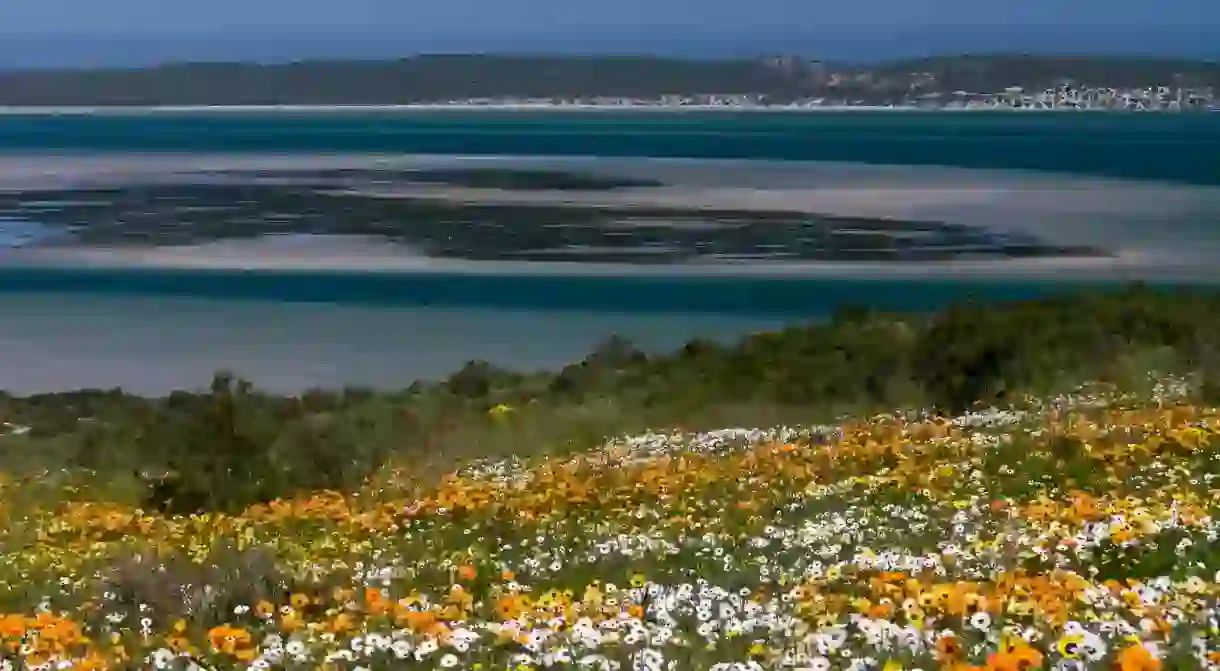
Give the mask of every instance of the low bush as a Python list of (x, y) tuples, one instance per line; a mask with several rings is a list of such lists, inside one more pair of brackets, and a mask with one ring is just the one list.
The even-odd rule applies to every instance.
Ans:
[(936, 314), (900, 315), (846, 309), (829, 321), (751, 336), (729, 346), (697, 340), (668, 355), (647, 355), (622, 338), (610, 338), (585, 359), (554, 373), (525, 374), (474, 361), (440, 382), (416, 382), (403, 391), (313, 390), (290, 397), (263, 394), (235, 375), (219, 373), (206, 390), (146, 399), (110, 389), (5, 398), (0, 407), (9, 426), (29, 428), (1, 437), (0, 467), (18, 474), (64, 468), (85, 469), (127, 483), (135, 473), (144, 484), (141, 505), (174, 512), (235, 508), (304, 490), (353, 487), (387, 461), (411, 462), (417, 469), (478, 456), (584, 448), (610, 434), (676, 424), (695, 429), (732, 424), (767, 425), (778, 417), (820, 421), (843, 414), (906, 406), (958, 413), (980, 403), (1003, 401), (1031, 392), (1050, 393), (1090, 379), (1130, 386), (1148, 380), (1148, 372), (1189, 372), (1201, 381), (1201, 393), (1220, 396), (1220, 294), (1201, 291), (1157, 291), (1134, 285), (1122, 291), (1095, 292), (1001, 305), (957, 305)]

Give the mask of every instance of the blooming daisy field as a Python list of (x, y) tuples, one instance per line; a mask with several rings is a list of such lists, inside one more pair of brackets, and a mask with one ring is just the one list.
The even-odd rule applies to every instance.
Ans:
[(475, 462), (430, 483), (389, 467), (357, 493), (328, 492), (251, 507), (241, 514), (160, 515), (94, 499), (86, 489), (67, 488), (54, 506), (29, 504), (22, 494), (40, 483), (10, 477), (4, 484), (0, 634), (4, 669), (510, 669), (576, 668), (593, 670), (898, 669), (1220, 669), (1220, 409), (1186, 402), (1187, 383), (1168, 379), (1149, 397), (1099, 387), (950, 418), (911, 413), (863, 418), (835, 425), (635, 435), (572, 456)]

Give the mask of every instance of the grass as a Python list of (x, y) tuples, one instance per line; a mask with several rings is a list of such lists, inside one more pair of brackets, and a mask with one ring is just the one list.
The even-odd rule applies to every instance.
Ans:
[[(230, 514), (165, 515), (105, 501), (54, 473), (3, 483), (5, 529), (0, 542), (0, 632), (7, 668), (251, 668), (684, 669), (1197, 669), (1220, 667), (1217, 609), (1220, 589), (1220, 409), (1191, 401), (1197, 388), (1188, 380), (1162, 379), (1135, 394), (1101, 386), (1058, 398), (1034, 398), (950, 418), (880, 415), (828, 425), (702, 433), (646, 433), (555, 456), (485, 458), (438, 477), (388, 465), (359, 488), (273, 501)], [(506, 432), (517, 418), (501, 410)]]

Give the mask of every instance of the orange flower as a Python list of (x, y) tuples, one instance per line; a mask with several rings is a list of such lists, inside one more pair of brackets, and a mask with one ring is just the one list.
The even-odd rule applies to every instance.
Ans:
[(990, 655), (987, 660), (985, 667), (986, 671), (1020, 671), (1016, 658), (1008, 652), (998, 652)]
[(1136, 643), (1126, 648), (1119, 653), (1117, 660), (1117, 666), (1122, 671), (1159, 671), (1162, 666), (1160, 661), (1152, 656), (1149, 650), (1141, 644)]
[(292, 632), (304, 626), (304, 621), (297, 611), (291, 609), (281, 615), (280, 622), (280, 628), (287, 632)]
[(403, 610), (398, 613), (397, 617), (398, 623), (404, 625), (408, 628), (418, 633), (426, 635), (436, 635), (446, 630), (442, 623), (438, 621), (436, 614), (429, 611), (419, 611)]
[(334, 633), (341, 633), (349, 631), (355, 628), (356, 624), (354, 619), (349, 613), (339, 613), (331, 620), (330, 627)]
[(503, 597), (498, 600), (496, 604), (496, 613), (501, 620), (505, 620), (516, 619), (521, 616), (524, 611), (524, 606), (519, 596), (513, 595)]
[(79, 671), (101, 671), (108, 666), (106, 660), (101, 656), (95, 652), (91, 652), (85, 657), (74, 664), (73, 668)]
[(368, 612), (376, 616), (387, 614), (391, 609), (391, 605), (389, 601), (379, 589), (371, 587), (365, 589), (364, 594), (364, 599)]
[(478, 575), (477, 569), (472, 565), (462, 565), (457, 570), (457, 574), (460, 580), (473, 581)]
[(0, 618), (0, 636), (8, 638), (19, 638), (24, 636), (26, 631), (26, 619), (18, 615), (7, 615)]
[(253, 658), (254, 654), (252, 637), (250, 633), (243, 629), (224, 625), (212, 628), (208, 633), (209, 641), (214, 651), (236, 657), (244, 661)]
[(214, 651), (221, 652), (226, 644), (226, 640), (228, 636), (229, 627), (222, 625), (213, 628), (208, 631), (209, 642)]
[(1043, 654), (1030, 647), (1022, 641), (1016, 641), (1005, 645), (1005, 650), (990, 655), (987, 660), (985, 668), (989, 671), (1031, 671), (1042, 667), (1043, 661)]
[(937, 653), (937, 659), (943, 663), (953, 661), (961, 654), (962, 650), (960, 643), (956, 637), (952, 635), (946, 635), (938, 639), (935, 645)]
[(1017, 658), (1017, 664), (1019, 669), (1033, 669), (1040, 668), (1043, 664), (1043, 654), (1032, 648), (1026, 645), (1019, 645), (1011, 653)]
[(869, 610), (869, 617), (877, 619), (883, 619), (889, 617), (893, 611), (893, 607), (891, 603), (886, 602), (882, 602), (872, 606)]

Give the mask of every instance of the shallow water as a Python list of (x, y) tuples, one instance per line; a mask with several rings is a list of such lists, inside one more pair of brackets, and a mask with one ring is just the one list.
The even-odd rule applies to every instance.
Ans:
[(0, 216), (0, 247), (17, 248), (35, 245), (57, 237), (63, 232), (59, 230), (30, 220), (4, 217)]
[[(377, 161), (411, 165), (578, 168), (666, 181), (653, 195), (673, 203), (779, 207), (850, 216), (903, 217), (989, 227), (1065, 245), (1101, 245), (1113, 250), (1140, 251), (1157, 266), (1186, 265), (1193, 280), (1220, 269), (1220, 118), (1161, 115), (848, 114), (844, 115), (545, 115), (484, 114), (366, 115), (333, 113), (324, 117), (256, 116), (0, 117), (0, 190), (52, 189), (89, 183), (179, 179), (173, 172), (203, 169), (332, 167)], [(372, 277), (351, 272), (325, 273), (326, 255), (297, 251), (315, 272), (292, 275), (79, 269), (79, 261), (35, 271), (5, 264), (28, 250), (7, 250), (0, 262), (0, 387), (26, 392), (117, 385), (148, 394), (204, 384), (215, 369), (229, 366), (273, 391), (343, 383), (400, 387), (417, 378), (448, 375), (468, 359), (480, 358), (517, 368), (556, 367), (581, 357), (606, 335), (618, 331), (653, 349), (673, 348), (695, 335), (724, 338), (825, 315), (839, 305), (858, 304), (893, 310), (929, 310), (966, 297), (989, 301), (1022, 298), (1071, 289), (1089, 273), (1068, 268), (1005, 279), (956, 276), (931, 268), (914, 280), (822, 265), (814, 277), (762, 281), (730, 266), (707, 278), (644, 278), (631, 269), (578, 278), (558, 264), (480, 274), (451, 269), (422, 276)], [(27, 220), (0, 222), (0, 247), (25, 244), (45, 233), (31, 211)]]
[[(336, 154), (138, 154), (129, 152), (68, 157), (51, 155), (0, 157), (0, 190), (36, 190), (174, 182), (205, 179), (203, 172), (222, 170), (273, 171), (375, 166), (389, 169), (438, 167), (571, 170), (662, 182), (667, 186), (607, 192), (513, 192), (443, 187), (356, 189), (360, 193), (393, 200), (407, 195), (476, 203), (533, 202), (574, 207), (656, 207), (757, 210), (775, 213), (806, 213), (829, 216), (897, 219), (971, 226), (1031, 236), (1051, 245), (1100, 247), (1115, 252), (1148, 249), (1166, 258), (1177, 251), (1202, 266), (1218, 266), (1211, 255), (1220, 250), (1220, 187), (1026, 171), (935, 166), (885, 165), (754, 160), (706, 160), (606, 157), (487, 157)], [(7, 214), (36, 221), (39, 207), (50, 207), (46, 196), (27, 194), (37, 208)], [(270, 206), (259, 216), (290, 221)], [(60, 191), (62, 199), (73, 200), (71, 191)], [(245, 210), (232, 216), (256, 216)]]
[(919, 113), (855, 112), (843, 114), (723, 113), (642, 114), (629, 112), (561, 113), (439, 111), (435, 112), (333, 112), (322, 115), (283, 113), (170, 114), (110, 116), (0, 116), (0, 151), (202, 152), (275, 152), (607, 156), (635, 156), (861, 162), (875, 164), (953, 165), (974, 168), (1015, 168), (1220, 185), (1220, 115), (1053, 113)]

